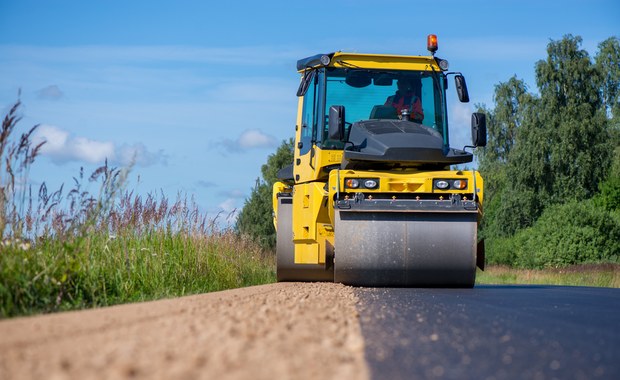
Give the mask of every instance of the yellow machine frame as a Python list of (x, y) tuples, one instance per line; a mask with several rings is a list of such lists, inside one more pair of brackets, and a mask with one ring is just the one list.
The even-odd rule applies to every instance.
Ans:
[[(418, 194), (426, 199), (433, 197), (438, 200), (446, 199), (451, 194), (460, 194), (465, 200), (470, 199), (476, 200), (479, 205), (478, 218), (482, 216), (483, 180), (478, 171), (450, 170), (434, 171), (430, 172), (411, 169), (383, 172), (333, 169), (327, 174), (323, 168), (340, 164), (344, 152), (340, 150), (324, 150), (315, 144), (307, 154), (300, 155), (300, 149), (295, 149), (293, 170), (296, 184), (292, 187), (282, 182), (274, 183), (273, 194), (274, 222), (277, 229), (277, 194), (292, 193), (293, 212), (292, 221), (295, 264), (316, 264), (329, 265), (330, 247), (334, 247), (334, 200), (337, 194), (354, 196), (354, 191), (345, 189), (345, 180), (351, 178), (379, 178), (379, 188), (364, 191), (369, 194), (389, 194), (397, 199), (404, 194)], [(407, 56), (345, 53), (338, 52), (334, 54), (329, 65), (333, 67), (350, 67), (426, 71), (442, 71), (433, 56)], [(463, 189), (438, 190), (432, 187), (435, 179), (467, 179), (467, 187)], [(302, 110), (305, 97), (299, 96), (295, 141), (301, 141)], [(308, 69), (299, 71), (302, 75)]]

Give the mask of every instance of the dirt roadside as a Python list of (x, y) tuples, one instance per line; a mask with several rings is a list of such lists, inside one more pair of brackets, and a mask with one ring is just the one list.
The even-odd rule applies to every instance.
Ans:
[(340, 284), (322, 283), (280, 283), (160, 301), (117, 306), (108, 308), (0, 321), (0, 379), (293, 379), (367, 379), (369, 373), (364, 360), (364, 346), (355, 305), (357, 300), (351, 289)]

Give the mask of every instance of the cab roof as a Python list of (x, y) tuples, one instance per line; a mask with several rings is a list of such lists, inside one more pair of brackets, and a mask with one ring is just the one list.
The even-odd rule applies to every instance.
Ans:
[(378, 54), (368, 54), (340, 52), (319, 54), (304, 58), (297, 61), (297, 69), (300, 73), (310, 68), (323, 67), (335, 67), (354, 68), (377, 69), (394, 69), (407, 70), (442, 71), (437, 63), (442, 59), (431, 56), (413, 56)]

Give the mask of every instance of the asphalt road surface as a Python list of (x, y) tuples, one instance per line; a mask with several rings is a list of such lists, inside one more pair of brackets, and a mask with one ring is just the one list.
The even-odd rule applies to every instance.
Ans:
[(483, 286), (472, 289), (438, 289), (356, 288), (330, 283), (279, 283), (274, 284), (137, 304), (0, 321), (0, 380), (9, 379), (289, 379), (301, 380), (347, 379), (620, 379), (620, 289), (535, 286)]
[(603, 288), (543, 286), (479, 286), (473, 289), (381, 289), (361, 288), (356, 290), (362, 333), (364, 337), (367, 361), (372, 379), (620, 379), (620, 290)]

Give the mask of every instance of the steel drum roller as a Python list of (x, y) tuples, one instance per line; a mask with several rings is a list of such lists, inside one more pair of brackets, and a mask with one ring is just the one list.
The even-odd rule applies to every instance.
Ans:
[(335, 281), (358, 286), (397, 286), (401, 287), (414, 286), (470, 287), (474, 285), (476, 269), (477, 212), (457, 212), (435, 213), (413, 212), (364, 212), (344, 210), (337, 210), (336, 217), (335, 255), (334, 270)]

